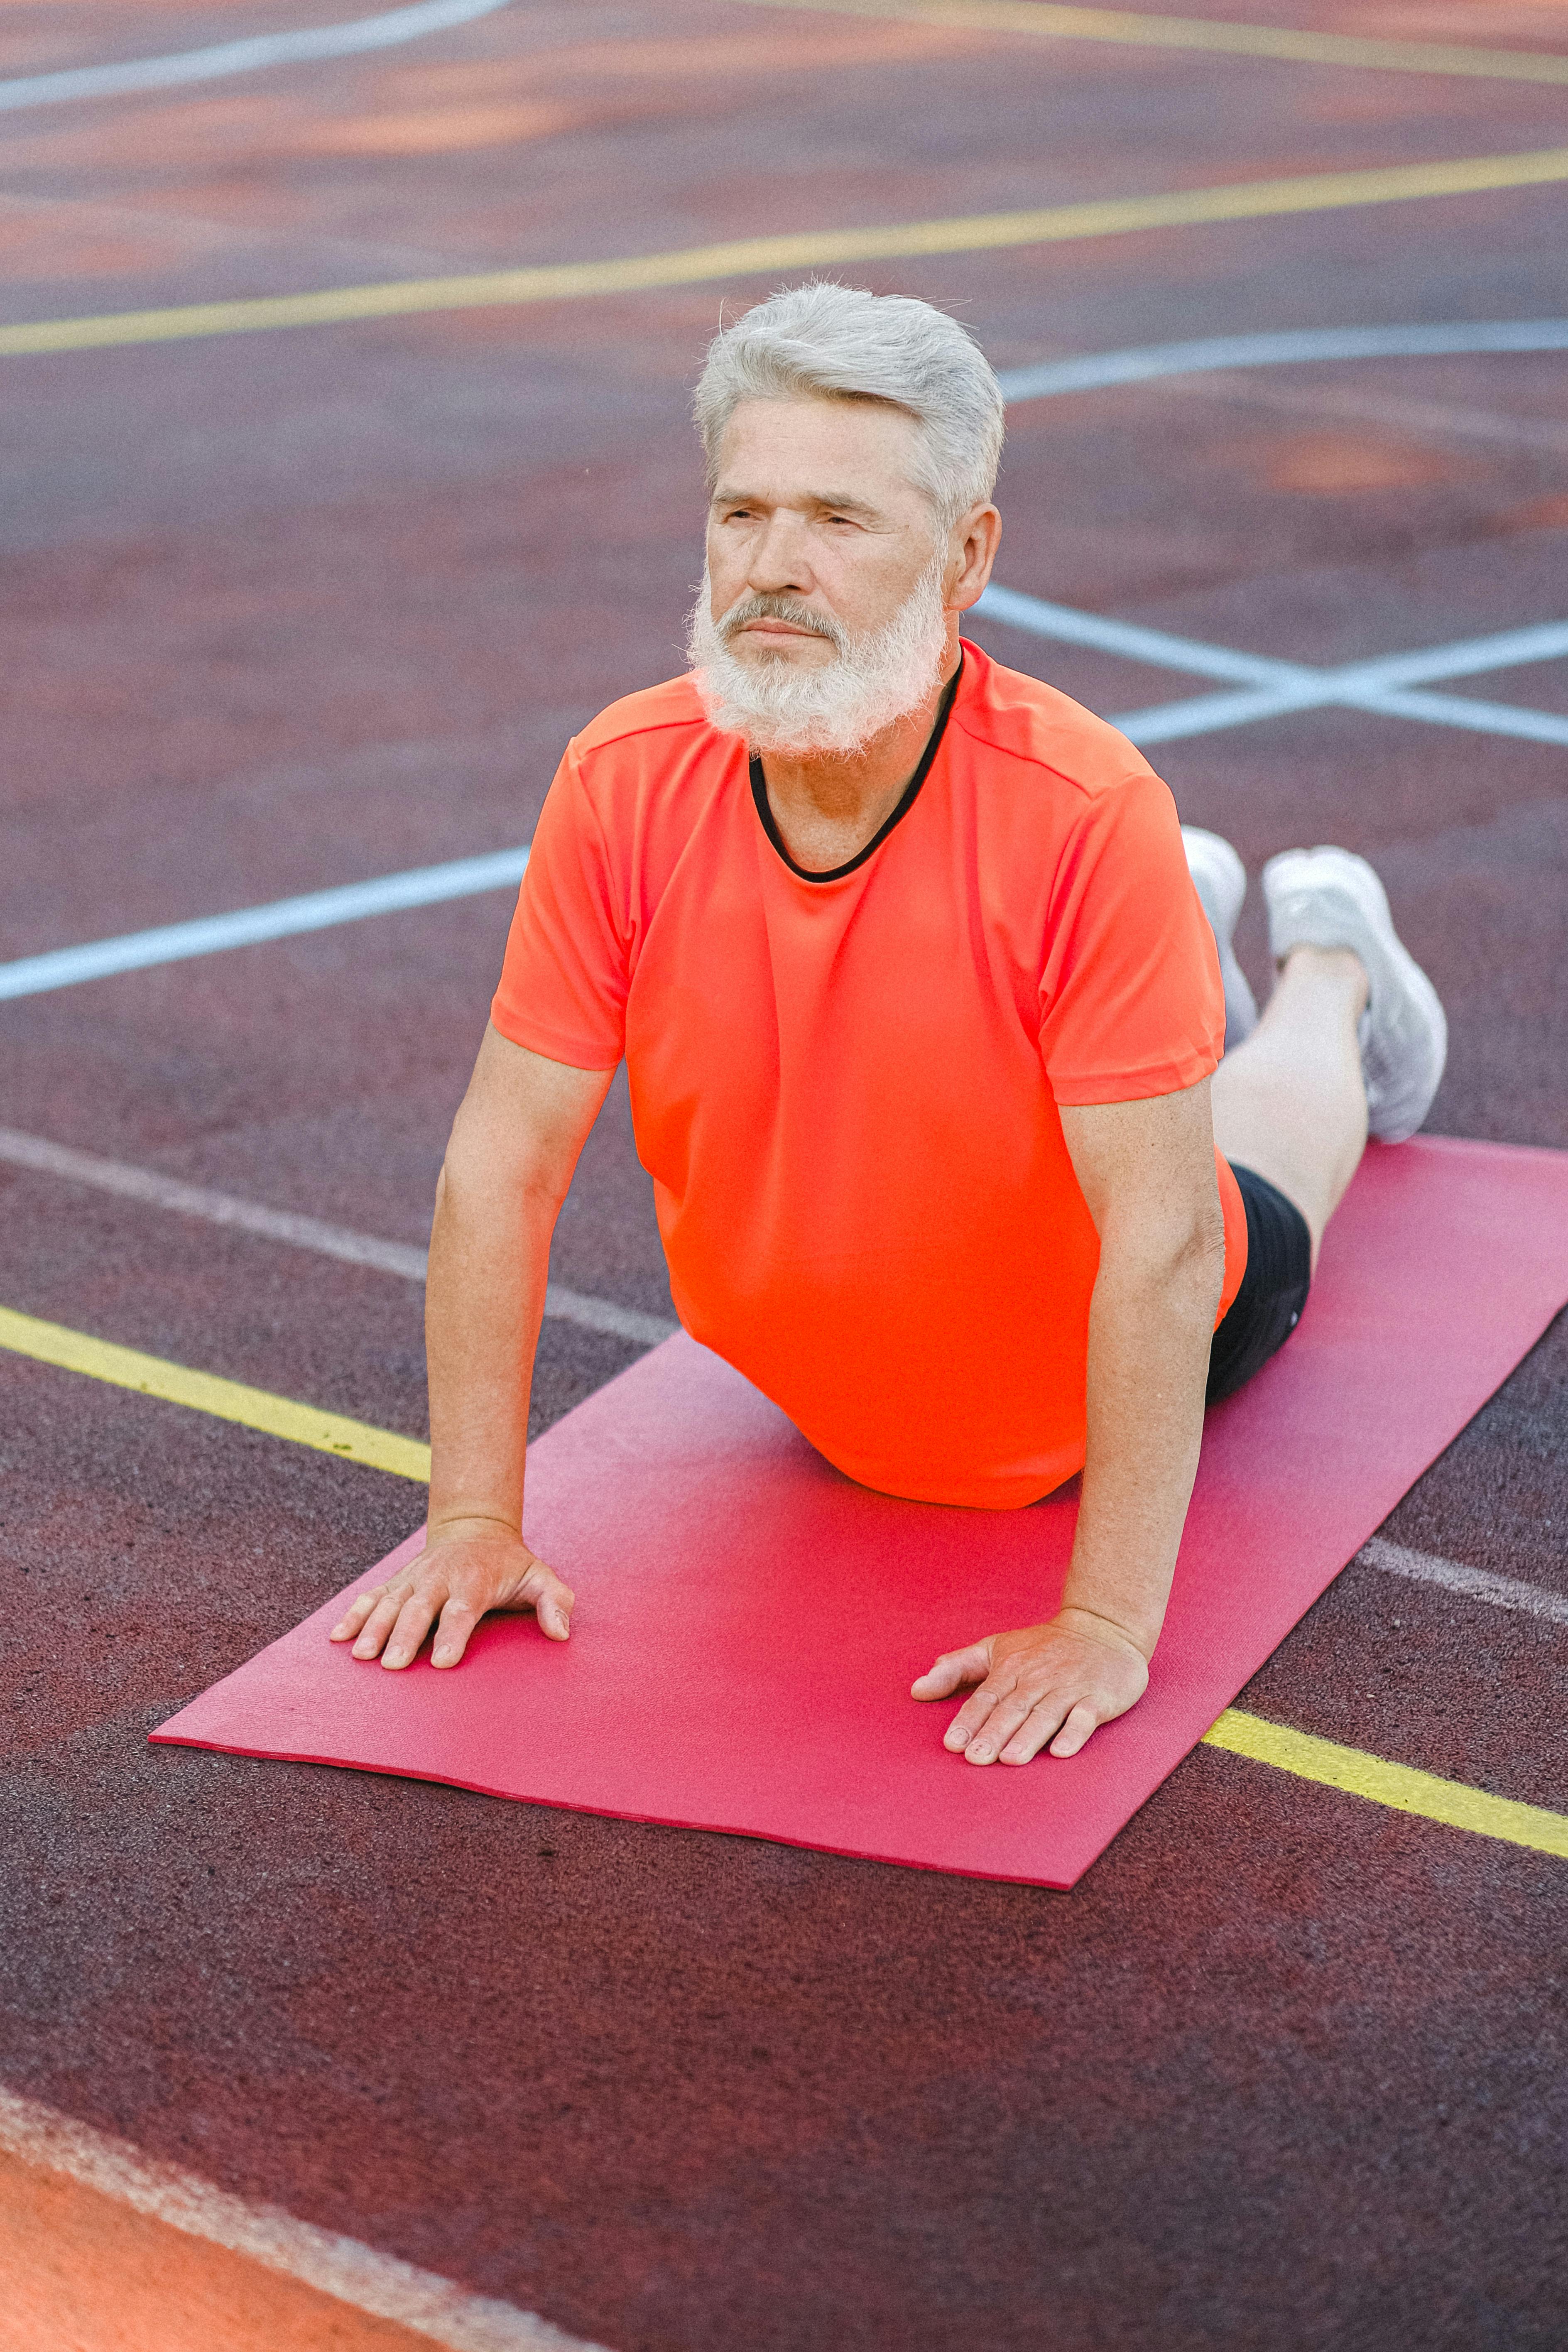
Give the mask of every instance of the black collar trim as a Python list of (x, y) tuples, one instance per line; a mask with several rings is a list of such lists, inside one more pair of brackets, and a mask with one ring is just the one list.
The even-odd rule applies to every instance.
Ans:
[(761, 757), (753, 753), (750, 761), (750, 782), (758, 817), (773, 847), (790, 872), (804, 881), (819, 884), (833, 883), (852, 874), (878, 850), (913, 805), (929, 773), (942, 742), (963, 674), (963, 659), (961, 652), (960, 665), (944, 690), (932, 730), (918, 766), (893, 810), (874, 835), (855, 856), (837, 868), (821, 872), (805, 868), (795, 861), (783, 841), (768, 797)]

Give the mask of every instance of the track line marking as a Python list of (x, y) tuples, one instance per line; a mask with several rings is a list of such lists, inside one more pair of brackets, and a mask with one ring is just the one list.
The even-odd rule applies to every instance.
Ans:
[(1046, 39), (1074, 39), (1216, 52), (1364, 69), (1387, 69), (1561, 84), (1568, 83), (1568, 57), (1545, 52), (1489, 49), (1458, 45), (1375, 39), (1270, 26), (1093, 8), (1040, 5), (1037, 0), (752, 0), (752, 4), (908, 21), (963, 29), (1011, 32)]
[[(0, 1160), (134, 1200), (421, 1283), (426, 1278), (426, 1252), (414, 1244), (387, 1240), (184, 1182), (165, 1174), (76, 1150), (42, 1138), (0, 1128)], [(1568, 1625), (1568, 1595), (1406, 1548), (1375, 1536), (1365, 1543), (1351, 1563), (1430, 1583), (1465, 1598)], [(544, 1312), (650, 1347), (676, 1334), (678, 1323), (551, 1285)]]
[(1568, 719), (1522, 707), (1470, 698), (1448, 697), (1410, 692), (1392, 692), (1355, 703), (1383, 715), (1410, 719), (1491, 736), (1506, 736), (1560, 746), (1568, 744)]
[[(1141, 746), (1178, 740), (1319, 707), (1343, 706), (1487, 733), (1568, 745), (1568, 718), (1520, 706), (1415, 691), (1418, 680), (1472, 675), (1568, 655), (1568, 623), (1549, 623), (1322, 669), (1220, 646), (1039, 599), (993, 583), (975, 608), (977, 614), (1045, 639), (1089, 646), (1143, 663), (1237, 683), (1240, 692), (1194, 697), (1116, 716), (1110, 721)], [(0, 1002), (512, 885), (527, 867), (528, 849), (524, 846), (0, 963)]]
[[(1568, 743), (1568, 719), (1520, 706), (1416, 693), (1416, 681), (1554, 656), (1562, 624), (1324, 671), (1206, 644), (1048, 602), (993, 583), (978, 609), (1004, 623), (1056, 641), (1089, 646), (1149, 664), (1215, 677), (1249, 690), (1228, 696), (1192, 697), (1120, 716), (1112, 722), (1143, 745), (1184, 739), (1342, 699), (1386, 715), (1553, 743)], [(0, 1001), (496, 887), (520, 880), (529, 856), (526, 846), (0, 963)], [(1568, 320), (1545, 320), (1308, 331), (1211, 339), (1088, 355), (1007, 372), (999, 379), (1009, 404), (1168, 377), (1251, 366), (1395, 356), (1524, 352), (1568, 349)], [(1347, 680), (1361, 690), (1341, 697)]]
[(358, 883), (0, 963), (0, 1000), (48, 991), (113, 974), (295, 935), (389, 912), (404, 910), (517, 885), (526, 868), (530, 850), (524, 846), (405, 871)]
[(1048, 640), (1089, 646), (1147, 664), (1237, 682), (1243, 691), (1193, 697), (1115, 716), (1110, 722), (1142, 747), (1321, 707), (1348, 707), (1482, 732), (1568, 745), (1568, 718), (1523, 707), (1411, 691), (1419, 681), (1474, 675), (1568, 656), (1568, 623), (1550, 623), (1325, 668), (1251, 655), (1061, 605), (992, 583), (974, 609), (977, 614)]
[(1068, 357), (999, 373), (998, 381), (1007, 404), (1171, 377), (1247, 368), (1384, 358), (1521, 353), (1568, 350), (1568, 319), (1533, 320), (1460, 321), (1293, 331), (1210, 338)]
[[(283, 1211), (184, 1181), (161, 1172), (82, 1152), (42, 1138), (0, 1128), (0, 1160), (152, 1205), (420, 1283), (426, 1279), (427, 1252), (417, 1245), (369, 1235), (297, 1213)], [(657, 1345), (680, 1328), (676, 1322), (551, 1283), (547, 1289), (544, 1314), (647, 1347)]]
[(420, 1483), (429, 1483), (430, 1450), (424, 1443), (0, 1307), (0, 1348), (53, 1366), (170, 1402)]
[(1529, 1614), (1552, 1622), (1568, 1625), (1568, 1595), (1416, 1550), (1374, 1537), (1363, 1547), (1352, 1565), (1363, 1565), (1387, 1573), (1432, 1584), (1455, 1594), (1508, 1611)]
[[(427, 1484), (430, 1448), (406, 1438), (0, 1307), (0, 1346), (34, 1359)], [(1384, 1804), (1518, 1844), (1568, 1856), (1568, 1818), (1475, 1790), (1230, 1709), (1203, 1736), (1205, 1742)]]
[(1233, 1709), (1227, 1709), (1204, 1737), (1205, 1743), (1384, 1806), (1513, 1844), (1568, 1859), (1568, 1816), (1486, 1792)]
[(1568, 147), (1516, 153), (1189, 188), (1146, 196), (1072, 203), (1041, 209), (759, 237), (628, 257), (332, 289), (0, 327), (0, 356), (31, 355), (471, 309), (582, 299), (872, 260), (924, 257), (1558, 184), (1568, 179)]
[(129, 2142), (104, 2135), (41, 2104), (0, 2088), (0, 2150), (33, 2168), (64, 2175), (82, 2187), (185, 2234), (250, 2260), (372, 2316), (395, 2323), (453, 2352), (605, 2352), (604, 2347), (569, 2335), (548, 2321), (496, 2299), (479, 2295), (353, 2239), (304, 2222), (279, 2207), (244, 2200), (183, 2169), (149, 2158)]
[(1214, 645), (1045, 600), (992, 582), (974, 608), (978, 614), (1051, 640), (1088, 646), (1153, 667), (1180, 670), (1270, 690), (1285, 690), (1316, 676), (1301, 665)]
[(478, 19), (507, 5), (507, 0), (418, 0), (420, 4), (343, 24), (238, 39), (180, 53), (0, 80), (0, 111), (166, 88), (290, 63), (326, 59), (393, 47)]

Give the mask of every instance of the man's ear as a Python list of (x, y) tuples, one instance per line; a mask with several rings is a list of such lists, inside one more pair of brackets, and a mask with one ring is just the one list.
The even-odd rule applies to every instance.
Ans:
[(956, 569), (945, 602), (950, 610), (963, 612), (975, 605), (989, 581), (1001, 535), (1002, 520), (998, 509), (987, 501), (975, 506), (953, 526), (950, 545), (956, 559)]

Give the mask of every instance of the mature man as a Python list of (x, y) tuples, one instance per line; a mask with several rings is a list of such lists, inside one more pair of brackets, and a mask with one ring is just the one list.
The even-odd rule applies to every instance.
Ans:
[(584, 1142), (623, 1055), (682, 1323), (768, 1393), (846, 1475), (893, 1495), (985, 1508), (1024, 1506), (1083, 1470), (1072, 1563), (1058, 1613), (938, 1658), (913, 1695), (937, 1700), (973, 1686), (944, 1736), (973, 1764), (1068, 1756), (1142, 1696), (1166, 1603), (1208, 1402), (1233, 1392), (1283, 1342), (1302, 1309), (1320, 1238), (1372, 1132), (1396, 1141), (1421, 1124), (1441, 1073), (1447, 1035), (1436, 993), (1396, 940), (1373, 869), (1341, 849), (1288, 852), (1264, 872), (1279, 983), (1260, 1021), (1229, 946), (1246, 878), (1228, 844), (1180, 830), (1170, 793), (1127, 740), (1050, 688), (999, 667), (958, 634), (994, 561), (1003, 405), (993, 372), (962, 328), (923, 303), (816, 284), (773, 297), (716, 338), (695, 403), (710, 473), (707, 578), (691, 622), (692, 674), (613, 705), (570, 745), (542, 814), (487, 1034), (446, 1156), (432, 1237), (428, 1328), (433, 1465), (428, 1545), (418, 1561), (354, 1603), (332, 1636), (404, 1667), (436, 1622), (435, 1664), (453, 1666), (488, 1609), (533, 1609), (545, 1636), (567, 1639), (574, 1595), (521, 1536), (529, 1390), (553, 1223)]

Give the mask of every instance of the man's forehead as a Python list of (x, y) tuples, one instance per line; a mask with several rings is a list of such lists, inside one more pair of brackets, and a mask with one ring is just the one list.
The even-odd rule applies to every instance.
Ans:
[(883, 401), (812, 398), (742, 400), (730, 417), (717, 452), (719, 481), (752, 491), (806, 491), (817, 503), (879, 505), (898, 498), (909, 482), (912, 442), (920, 429), (908, 413)]
[(869, 395), (804, 393), (780, 395), (750, 394), (737, 400), (723, 428), (726, 440), (735, 436), (852, 441), (865, 446), (889, 444), (920, 432), (918, 422), (909, 410), (891, 401)]

